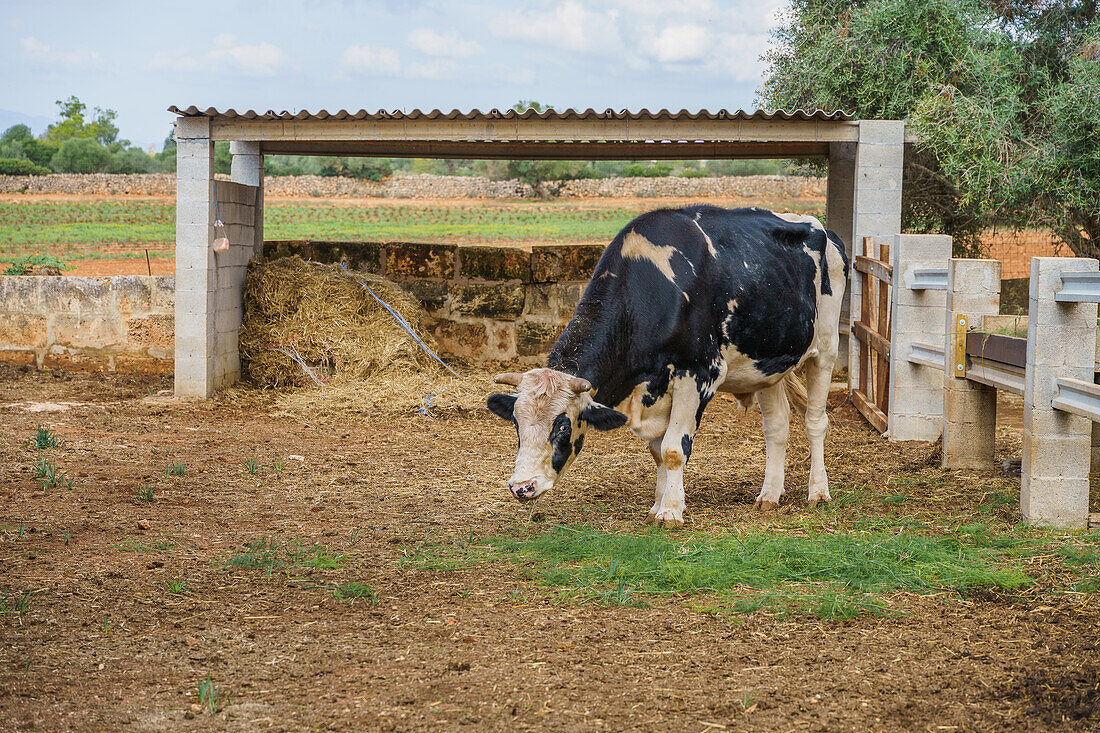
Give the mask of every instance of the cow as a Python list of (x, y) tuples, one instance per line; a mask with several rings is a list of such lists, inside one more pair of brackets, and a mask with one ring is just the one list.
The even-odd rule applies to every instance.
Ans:
[(849, 272), (843, 242), (812, 216), (776, 213), (755, 207), (734, 209), (698, 205), (644, 213), (625, 226), (603, 252), (572, 319), (550, 351), (546, 367), (497, 375), (494, 382), (516, 387), (516, 393), (494, 393), (487, 398), (487, 409), (514, 424), (520, 441), (514, 469), (508, 483), (512, 496), (525, 503), (549, 491), (579, 454), (588, 429), (603, 431), (625, 426), (647, 443), (657, 467), (655, 498), (648, 521), (665, 528), (682, 527), (685, 504), (683, 474), (703, 412), (718, 390), (732, 393), (746, 409), (754, 397), (762, 413), (766, 455), (764, 481), (754, 506), (764, 511), (777, 508), (784, 490), (784, 467), (792, 401), (803, 408), (810, 451), (808, 505), (831, 501), (824, 461), (827, 398), (838, 349), (841, 305)]

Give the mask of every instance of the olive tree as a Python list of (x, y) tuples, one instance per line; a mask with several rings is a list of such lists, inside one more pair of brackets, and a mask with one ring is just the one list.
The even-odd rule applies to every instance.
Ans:
[(908, 119), (909, 129), (920, 140), (906, 151), (903, 227), (910, 231), (937, 231), (954, 235), (962, 253), (978, 251), (980, 233), (993, 224), (1046, 228), (1056, 233), (1080, 256), (1100, 257), (1100, 26), (1096, 21), (1097, 0), (795, 0), (766, 59), (771, 69), (760, 93), (760, 103), (767, 108), (817, 107), (846, 110), (861, 118)]

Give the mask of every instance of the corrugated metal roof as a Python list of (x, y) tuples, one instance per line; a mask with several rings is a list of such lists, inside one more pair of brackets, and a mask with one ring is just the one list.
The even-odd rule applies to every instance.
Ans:
[(842, 111), (810, 110), (779, 111), (772, 112), (762, 111), (726, 110), (690, 112), (686, 109), (675, 112), (664, 109), (654, 112), (644, 108), (638, 111), (608, 109), (601, 112), (590, 108), (582, 111), (571, 109), (537, 112), (531, 109), (524, 111), (491, 109), (485, 112), (475, 109), (465, 112), (456, 109), (446, 113), (437, 109), (427, 112), (416, 109), (407, 112), (400, 110), (369, 112), (363, 109), (353, 113), (343, 109), (332, 113), (323, 109), (317, 112), (303, 110), (298, 112), (269, 110), (263, 113), (252, 110), (238, 112), (232, 108), (222, 111), (212, 107), (201, 109), (193, 105), (183, 109), (173, 105), (167, 111), (186, 117), (204, 117), (226, 119), (267, 120), (337, 120), (444, 119), (465, 121), (476, 120), (524, 119), (583, 120), (598, 119), (629, 120), (770, 120), (774, 119), (791, 120), (845, 121), (851, 119), (851, 115)]

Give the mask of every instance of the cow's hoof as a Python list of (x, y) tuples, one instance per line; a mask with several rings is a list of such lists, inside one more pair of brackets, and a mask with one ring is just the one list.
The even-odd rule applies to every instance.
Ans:
[(812, 496), (808, 498), (807, 505), (809, 509), (815, 509), (819, 503), (827, 504), (831, 501), (831, 497), (827, 493), (822, 496)]
[(677, 529), (682, 528), (684, 524), (683, 520), (670, 510), (665, 510), (653, 515), (652, 521), (654, 526), (669, 529)]
[(754, 505), (754, 508), (762, 512), (773, 512), (779, 509), (779, 503), (769, 500), (757, 499)]

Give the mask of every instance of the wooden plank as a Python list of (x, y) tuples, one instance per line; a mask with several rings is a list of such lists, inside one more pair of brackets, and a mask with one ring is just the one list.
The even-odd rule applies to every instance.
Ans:
[(319, 141), (303, 140), (275, 140), (263, 142), (260, 147), (265, 154), (338, 155), (374, 157), (414, 157), (440, 159), (458, 158), (465, 159), (612, 160), (752, 159), (777, 156), (799, 158), (828, 156), (828, 143), (808, 142), (707, 142), (685, 141), (672, 142), (652, 141), (617, 142), (601, 141), (480, 141), (356, 140)]
[(1088, 528), (1093, 531), (1100, 530), (1100, 513), (1090, 513), (1088, 520)]
[(989, 361), (994, 361), (1026, 369), (1027, 338), (1013, 337), (1003, 335), (978, 332), (967, 333), (966, 342), (966, 353), (971, 356), (976, 356)]
[(325, 119), (282, 120), (211, 119), (211, 135), (214, 140), (270, 141), (283, 140), (305, 141), (404, 140), (569, 140), (573, 141), (638, 140), (732, 141), (753, 142), (858, 142), (859, 123), (848, 121), (796, 120), (710, 120), (706, 119), (640, 120), (597, 118), (573, 120), (531, 118), (524, 119), (387, 119), (383, 120)]
[[(886, 344), (886, 349), (878, 349), (878, 377), (875, 390), (875, 401), (881, 411), (887, 412), (889, 392), (888, 386), (889, 368), (890, 322), (890, 292), (891, 288), (887, 283), (880, 281), (878, 285), (879, 293), (877, 316), (876, 321), (878, 335)], [(879, 245), (879, 261), (886, 265), (889, 261), (889, 245), (884, 242)]]
[(859, 390), (865, 394), (868, 390), (870, 357), (869, 342), (867, 338), (860, 338), (860, 328), (865, 332), (870, 332), (866, 325), (869, 323), (871, 300), (869, 289), (870, 277), (861, 273), (860, 277), (862, 282), (861, 291), (861, 302), (860, 319), (853, 326), (853, 333), (859, 341)]
[(862, 415), (870, 422), (873, 427), (881, 433), (886, 433), (888, 421), (886, 416), (874, 403), (869, 400), (865, 394), (857, 390), (851, 391), (851, 398), (853, 403)]
[(858, 271), (867, 274), (887, 284), (892, 284), (892, 266), (881, 261), (864, 256), (859, 255), (854, 258), (853, 268)]
[(853, 333), (862, 345), (866, 344), (878, 354), (884, 356), (888, 359), (890, 352), (890, 341), (884, 338), (877, 332), (869, 328), (863, 322), (858, 322), (853, 325)]

